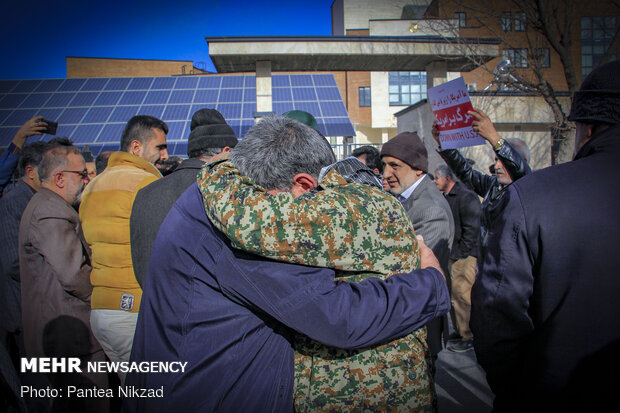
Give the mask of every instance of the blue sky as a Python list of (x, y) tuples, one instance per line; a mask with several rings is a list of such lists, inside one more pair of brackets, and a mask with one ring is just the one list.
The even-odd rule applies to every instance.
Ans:
[(0, 7), (2, 41), (0, 45), (0, 79), (61, 78), (66, 76), (65, 56), (181, 60), (207, 63), (207, 69), (215, 71), (208, 57), (207, 36), (321, 35), (331, 35), (331, 0), (272, 0), (238, 1), (205, 0), (201, 2), (187, 0), (165, 1), (158, 0), (146, 1), (95, 1), (14, 1), (3, 1)]

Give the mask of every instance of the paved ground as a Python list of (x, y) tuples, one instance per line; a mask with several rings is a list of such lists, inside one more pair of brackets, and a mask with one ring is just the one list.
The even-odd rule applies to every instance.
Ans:
[(482, 368), (477, 364), (475, 354), (473, 350), (463, 353), (455, 353), (444, 349), (438, 356), (436, 375), (436, 385), (438, 396), (438, 407), (439, 413), (487, 413), (492, 410), (493, 394), (489, 388)]

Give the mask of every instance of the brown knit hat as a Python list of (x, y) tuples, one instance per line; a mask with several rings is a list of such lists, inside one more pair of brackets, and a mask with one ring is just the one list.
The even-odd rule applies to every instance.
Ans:
[(425, 174), (428, 169), (428, 154), (424, 144), (416, 132), (402, 132), (384, 144), (381, 151), (380, 156), (390, 156), (401, 160), (410, 166), (415, 169), (422, 170)]

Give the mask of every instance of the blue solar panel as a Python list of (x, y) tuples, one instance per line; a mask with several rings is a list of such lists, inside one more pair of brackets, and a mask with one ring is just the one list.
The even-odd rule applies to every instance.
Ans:
[(112, 113), (108, 121), (111, 122), (127, 122), (131, 117), (135, 116), (138, 112), (139, 106), (117, 106)]
[(121, 105), (138, 105), (142, 103), (146, 95), (146, 91), (125, 91), (118, 104)]
[(58, 119), (58, 123), (63, 125), (70, 124), (75, 124), (80, 122), (88, 110), (88, 108), (67, 108), (60, 116)]
[(290, 78), (289, 75), (273, 75), (272, 78), (272, 88), (275, 87), (289, 87), (291, 86), (290, 82)]
[(167, 122), (173, 120), (183, 120), (187, 119), (187, 117), (189, 110), (189, 105), (169, 105), (164, 111), (162, 119)]
[(317, 87), (316, 89), (317, 95), (319, 100), (334, 100), (341, 101), (341, 96), (338, 88), (334, 87)]
[(218, 100), (220, 89), (200, 89), (196, 91), (194, 99), (194, 103), (211, 103), (215, 104)]
[(12, 92), (15, 93), (32, 92), (41, 82), (41, 80), (22, 80), (15, 88)]
[(222, 77), (218, 76), (214, 77), (208, 76), (210, 77), (202, 77), (199, 79), (198, 88), (201, 89), (208, 88), (212, 89), (214, 88), (219, 90), (222, 78)]
[(23, 110), (16, 110), (5, 120), (4, 125), (7, 126), (21, 126), (28, 120), (35, 116), (36, 112), (36, 109), (27, 109)]
[(94, 105), (97, 106), (116, 105), (120, 98), (122, 94), (122, 92), (101, 92), (100, 96), (99, 96)]
[(4, 93), (11, 92), (19, 82), (20, 81), (4, 80), (0, 82), (0, 93)]
[(304, 75), (298, 74), (300, 75), (290, 75), (291, 79), (291, 86), (295, 87), (298, 86), (314, 86), (312, 75)]
[(129, 84), (131, 80), (131, 78), (112, 78), (107, 84), (104, 89), (105, 90), (125, 90)]
[(194, 90), (174, 90), (171, 95), (170, 98), (169, 103), (192, 103), (194, 94)]
[(222, 78), (222, 82), (221, 87), (224, 88), (238, 88), (243, 87), (244, 81), (243, 76), (223, 76)]
[(25, 100), (28, 95), (26, 94), (7, 94), (0, 102), (0, 108), (5, 109), (11, 109), (16, 108)]
[(165, 106), (161, 105), (142, 105), (139, 111), (139, 114), (153, 116), (161, 119)]
[(83, 92), (81, 93), (77, 93), (74, 99), (70, 102), (69, 106), (91, 106), (97, 98), (99, 94), (96, 92)]
[[(218, 109), (241, 138), (253, 124), (256, 111), (256, 78), (252, 75), (207, 76), (69, 79), (10, 80), (0, 81), (0, 147), (6, 147), (19, 127), (34, 115), (39, 114), (50, 120), (59, 121), (58, 135), (70, 137), (81, 146), (86, 144), (91, 145), (93, 154), (106, 150), (117, 150), (121, 134), (127, 120), (137, 114), (151, 115), (162, 119), (168, 123), (170, 130), (168, 137), (171, 155), (185, 155), (191, 117), (198, 109), (211, 108)], [(328, 136), (339, 135), (349, 136), (354, 132), (333, 76), (328, 74), (302, 74), (298, 75), (272, 75), (272, 110), (278, 114), (295, 109), (304, 110), (313, 114), (317, 120), (320, 130)], [(33, 136), (30, 141), (42, 138)]]
[(21, 103), (20, 108), (41, 108), (44, 104), (52, 95), (51, 93), (42, 93), (40, 94), (31, 94)]
[(41, 84), (36, 88), (35, 92), (52, 92), (56, 91), (63, 82), (63, 79), (49, 79), (47, 80), (43, 80)]
[(136, 78), (132, 79), (131, 83), (128, 85), (127, 90), (144, 90), (149, 89), (150, 86), (153, 81), (153, 78), (148, 77), (150, 78)]
[(57, 90), (62, 91), (79, 91), (84, 84), (85, 83), (85, 79), (66, 79), (59, 89)]
[(170, 95), (170, 90), (151, 90), (147, 95), (143, 103), (146, 104), (163, 104), (167, 103)]
[(272, 100), (275, 102), (291, 101), (293, 100), (292, 93), (290, 88), (283, 88), (279, 87), (277, 88), (272, 88)]
[(304, 101), (311, 100), (316, 101), (317, 99), (316, 93), (314, 88), (306, 87), (301, 87), (297, 88), (293, 88), (292, 90), (293, 94), (293, 99), (297, 101), (300, 100)]
[(94, 142), (104, 126), (101, 124), (96, 124), (94, 125), (78, 125), (70, 138), (76, 143), (85, 143)]
[(83, 91), (102, 91), (105, 86), (111, 79), (103, 78), (95, 78), (93, 79), (87, 79), (86, 81), (80, 90)]
[(105, 123), (108, 119), (114, 107), (92, 107), (88, 112), (82, 121), (82, 123)]

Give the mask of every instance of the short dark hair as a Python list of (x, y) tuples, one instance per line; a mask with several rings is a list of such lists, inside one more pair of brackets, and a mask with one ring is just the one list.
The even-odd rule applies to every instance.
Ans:
[(136, 140), (144, 144), (154, 137), (151, 130), (153, 128), (162, 130), (166, 134), (168, 134), (168, 127), (165, 122), (152, 116), (144, 115), (138, 115), (131, 118), (127, 123), (122, 133), (121, 140), (121, 150), (127, 152), (128, 152), (132, 141)]
[(73, 146), (73, 142), (70, 138), (66, 137), (56, 137), (51, 139), (48, 143), (49, 145), (54, 146)]
[(357, 157), (362, 155), (366, 155), (366, 164), (371, 170), (378, 169), (381, 174), (383, 171), (383, 165), (381, 161), (380, 154), (379, 150), (376, 147), (367, 145), (356, 148), (351, 154), (352, 156)]
[(26, 167), (29, 166), (37, 167), (41, 162), (44, 152), (49, 148), (49, 144), (43, 141), (39, 141), (25, 145), (21, 151), (21, 155), (19, 161), (18, 168), (20, 176), (24, 176)]
[(97, 156), (95, 160), (95, 164), (97, 175), (101, 173), (106, 169), (110, 155), (114, 152), (110, 151), (104, 151)]

